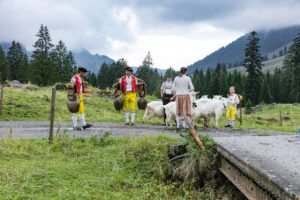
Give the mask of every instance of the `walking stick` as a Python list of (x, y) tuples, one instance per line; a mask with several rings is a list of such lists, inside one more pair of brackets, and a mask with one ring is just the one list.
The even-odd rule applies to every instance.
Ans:
[(191, 124), (190, 119), (189, 121), (185, 113), (183, 111), (181, 112), (184, 117), (185, 120), (187, 125), (188, 125), (191, 133), (195, 141), (199, 147), (203, 150), (205, 150), (205, 148), (202, 142), (196, 133), (196, 131), (195, 131), (193, 126)]

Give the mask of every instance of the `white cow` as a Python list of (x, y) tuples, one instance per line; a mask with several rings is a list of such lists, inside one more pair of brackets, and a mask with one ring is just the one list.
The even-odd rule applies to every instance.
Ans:
[(145, 113), (143, 117), (143, 123), (144, 123), (146, 119), (150, 119), (151, 120), (151, 124), (153, 124), (153, 118), (157, 117), (159, 118), (163, 118), (164, 116), (164, 110), (163, 103), (160, 101), (153, 101), (149, 103), (148, 102)]

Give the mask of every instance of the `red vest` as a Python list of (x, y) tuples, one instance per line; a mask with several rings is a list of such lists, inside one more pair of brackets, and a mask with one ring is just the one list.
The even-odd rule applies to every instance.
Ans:
[[(126, 74), (123, 78), (122, 76), (121, 83), (122, 93), (126, 94), (124, 93), (126, 93), (126, 84), (127, 86), (126, 78)], [(132, 80), (132, 92), (136, 92), (136, 78), (133, 76), (131, 76)]]
[(80, 89), (82, 85), (82, 93), (84, 93), (84, 85), (80, 83), (78, 75), (75, 75), (74, 77), (76, 81), (75, 80), (76, 89), (76, 93), (80, 94), (78, 93), (80, 93)]

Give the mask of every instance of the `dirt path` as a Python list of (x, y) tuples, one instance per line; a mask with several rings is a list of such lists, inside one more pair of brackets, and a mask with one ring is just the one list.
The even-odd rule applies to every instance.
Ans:
[[(70, 135), (83, 136), (88, 136), (93, 134), (100, 135), (100, 136), (106, 132), (110, 132), (112, 135), (112, 137), (140, 137), (144, 135), (155, 136), (160, 134), (165, 135), (176, 138), (179, 138), (180, 136), (175, 130), (175, 128), (167, 129), (161, 125), (142, 125), (138, 124), (134, 126), (126, 126), (122, 124), (104, 123), (95, 123), (93, 127), (89, 129), (80, 131), (73, 131), (71, 127), (72, 127), (72, 123), (60, 123), (56, 122), (55, 127), (54, 134), (56, 134), (58, 129), (62, 132), (65, 131)], [(3, 137), (9, 134), (13, 137), (17, 137), (28, 138), (48, 137), (49, 131), (49, 122), (0, 122), (0, 136)], [(196, 131), (199, 133), (208, 135), (212, 137), (223, 137), (244, 136), (265, 134), (274, 135), (289, 135), (289, 133), (285, 133), (270, 131), (251, 130), (225, 129), (217, 129), (213, 128), (207, 129), (202, 128)]]

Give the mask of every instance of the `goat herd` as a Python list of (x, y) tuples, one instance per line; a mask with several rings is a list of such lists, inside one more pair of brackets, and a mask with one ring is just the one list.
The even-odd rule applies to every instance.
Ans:
[[(212, 116), (214, 120), (214, 126), (218, 128), (218, 121), (224, 110), (226, 110), (229, 105), (228, 99), (218, 95), (214, 96), (212, 99), (207, 96), (203, 96), (199, 99), (196, 99), (196, 92), (190, 93), (192, 105), (191, 117), (191, 121), (192, 125), (196, 125), (199, 120), (204, 119), (204, 127), (209, 127), (209, 123)], [(153, 125), (153, 118), (157, 117), (162, 119), (164, 116), (164, 111), (166, 114), (166, 127), (172, 127), (172, 123), (176, 118), (176, 102), (171, 102), (165, 105), (160, 101), (153, 101), (149, 103), (148, 102), (145, 113), (143, 117), (143, 123), (146, 119), (150, 119)]]

